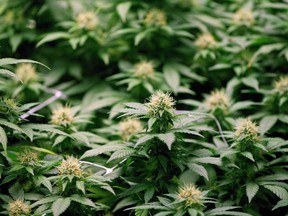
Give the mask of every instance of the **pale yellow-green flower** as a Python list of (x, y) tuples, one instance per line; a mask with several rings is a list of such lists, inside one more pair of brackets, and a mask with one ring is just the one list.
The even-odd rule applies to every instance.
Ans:
[(73, 123), (74, 117), (73, 113), (70, 107), (64, 106), (65, 107), (61, 107), (52, 111), (51, 122), (53, 124), (61, 126), (68, 126)]
[(145, 20), (146, 25), (151, 26), (165, 26), (167, 23), (166, 17), (165, 13), (161, 10), (157, 9), (152, 9), (146, 14), (145, 18), (144, 22)]
[(216, 47), (217, 45), (217, 43), (214, 38), (210, 33), (202, 33), (204, 34), (199, 35), (196, 41), (195, 40), (195, 44), (198, 48), (203, 49), (211, 49)]
[(250, 26), (254, 23), (255, 19), (254, 21), (254, 16), (252, 11), (248, 9), (239, 9), (235, 14), (234, 12), (233, 18), (233, 22), (237, 25), (243, 25)]
[(154, 116), (159, 116), (160, 113), (166, 111), (175, 109), (174, 108), (175, 102), (173, 98), (168, 94), (166, 92), (166, 94), (161, 91), (158, 91), (151, 96), (149, 102), (145, 104), (148, 108), (150, 114)]
[(73, 175), (79, 177), (81, 177), (83, 173), (80, 165), (79, 160), (71, 156), (69, 156), (66, 158), (67, 159), (62, 161), (61, 166), (60, 164), (57, 168), (59, 172), (59, 175)]
[(227, 109), (229, 105), (229, 99), (227, 95), (226, 95), (224, 90), (214, 90), (216, 91), (212, 91), (210, 95), (206, 98), (205, 103), (209, 108), (210, 109), (212, 109), (219, 108), (223, 110), (227, 110)]
[(256, 124), (253, 122), (252, 122), (250, 118), (246, 118), (238, 121), (236, 126), (235, 129), (235, 136), (238, 138), (242, 137), (247, 138), (249, 138), (251, 140), (257, 140), (259, 132), (259, 131)]
[(99, 20), (96, 14), (92, 11), (87, 11), (85, 12), (79, 13), (76, 18), (76, 22), (79, 27), (84, 29), (91, 30), (95, 29), (99, 23)]
[(288, 92), (288, 76), (282, 76), (281, 78), (274, 83), (274, 90), (277, 92)]
[(25, 166), (34, 166), (39, 162), (39, 158), (37, 153), (29, 150), (25, 150), (25, 151), (19, 154), (19, 159), (21, 164)]
[(16, 74), (20, 80), (24, 83), (28, 83), (39, 80), (38, 79), (38, 77), (36, 69), (34, 65), (30, 63), (21, 63), (23, 64), (19, 64), (16, 69)]
[(8, 204), (8, 208), (9, 216), (15, 216), (30, 215), (30, 213), (31, 209), (29, 205), (20, 200), (16, 200), (14, 201), (13, 201)]
[(178, 195), (179, 199), (184, 200), (185, 200), (186, 205), (189, 206), (194, 205), (192, 204), (197, 204), (201, 202), (201, 192), (195, 185), (189, 184), (185, 184), (187, 185), (184, 185), (179, 188)]
[(148, 61), (142, 61), (138, 63), (137, 63), (134, 68), (134, 74), (135, 76), (140, 78), (145, 79), (148, 77), (152, 77), (154, 74), (154, 67), (152, 63)]
[(121, 122), (120, 121), (119, 127), (119, 131), (121, 135), (123, 140), (128, 141), (132, 135), (136, 134), (142, 131), (143, 129), (141, 122), (137, 119), (127, 119)]

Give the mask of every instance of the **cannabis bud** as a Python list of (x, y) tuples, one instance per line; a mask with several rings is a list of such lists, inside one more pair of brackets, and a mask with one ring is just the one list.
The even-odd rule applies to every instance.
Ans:
[(239, 9), (233, 16), (233, 22), (237, 25), (242, 25), (251, 26), (254, 22), (254, 16), (252, 11), (248, 9)]
[(76, 18), (76, 22), (79, 27), (84, 29), (91, 30), (95, 29), (98, 24), (99, 24), (99, 20), (95, 13), (91, 11), (86, 11), (88, 12), (83, 12), (79, 14), (78, 15)]
[(62, 161), (61, 165), (57, 167), (58, 171), (59, 171), (59, 175), (73, 175), (79, 177), (81, 177), (83, 173), (80, 166), (79, 160), (71, 156), (68, 156), (67, 159)]
[(188, 185), (184, 185), (179, 188), (178, 196), (180, 200), (185, 200), (187, 206), (190, 206), (194, 204), (199, 204), (201, 201), (201, 191), (195, 187), (195, 186), (191, 184), (186, 184)]
[(258, 138), (259, 131), (255, 123), (250, 120), (250, 118), (246, 118), (239, 121), (238, 122), (235, 129), (235, 136), (238, 138), (244, 138), (248, 139), (252, 141), (256, 141)]
[(166, 94), (161, 91), (157, 91), (156, 93), (151, 96), (149, 102), (145, 104), (148, 108), (150, 116), (151, 115), (154, 117), (161, 117), (165, 111), (172, 112), (170, 111), (174, 110), (175, 101), (174, 100), (170, 95), (166, 93)]
[(229, 99), (227, 95), (225, 94), (224, 90), (214, 90), (216, 91), (212, 91), (209, 97), (205, 100), (205, 104), (211, 109), (219, 108), (223, 110), (227, 110), (227, 109), (229, 105)]
[(9, 216), (15, 216), (30, 215), (30, 213), (31, 209), (29, 205), (28, 205), (22, 201), (20, 200), (15, 200), (17, 201), (13, 201), (9, 203), (8, 212), (9, 210)]
[(52, 111), (51, 123), (55, 125), (63, 126), (67, 126), (71, 124), (73, 122), (74, 118), (74, 116), (72, 112), (71, 108), (70, 108), (66, 106), (65, 107), (61, 107)]
[(120, 122), (119, 126), (119, 130), (123, 140), (127, 141), (131, 138), (130, 137), (142, 131), (143, 129), (141, 122), (137, 119), (127, 119), (121, 122)]
[(150, 10), (146, 15), (145, 18), (145, 22), (147, 26), (165, 26), (167, 24), (166, 17), (165, 13), (162, 11), (158, 9), (154, 9)]
[(36, 166), (39, 161), (39, 158), (37, 153), (36, 152), (28, 151), (30, 150), (26, 150), (20, 154), (19, 155), (19, 159), (21, 164), (25, 166)]
[(288, 92), (288, 76), (283, 76), (281, 77), (280, 78), (280, 79), (274, 83), (274, 89), (276, 92), (283, 93)]
[(198, 48), (203, 49), (212, 49), (216, 47), (217, 45), (217, 43), (214, 38), (210, 33), (204, 33), (200, 35), (199, 35), (196, 41), (195, 40), (195, 44)]
[(147, 61), (143, 61), (135, 65), (134, 71), (135, 76), (140, 78), (145, 79), (148, 77), (149, 77), (153, 76), (154, 72), (154, 67), (152, 63)]
[(33, 64), (27, 63), (21, 63), (23, 64), (19, 64), (16, 69), (16, 74), (22, 82), (26, 84), (31, 82), (36, 81), (38, 80), (38, 76), (35, 68)]

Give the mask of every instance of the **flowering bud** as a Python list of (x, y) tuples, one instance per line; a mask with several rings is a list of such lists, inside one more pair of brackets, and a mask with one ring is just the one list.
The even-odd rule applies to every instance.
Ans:
[(242, 25), (251, 26), (254, 22), (254, 16), (252, 11), (247, 9), (239, 9), (233, 16), (233, 22), (237, 25)]
[(174, 110), (173, 109), (175, 108), (173, 107), (175, 103), (174, 99), (167, 94), (164, 93), (160, 91), (157, 91), (156, 93), (151, 96), (149, 102), (145, 104), (148, 107), (150, 115), (151, 115), (154, 117), (161, 117), (164, 111)]
[(71, 156), (68, 156), (67, 159), (62, 161), (61, 165), (56, 168), (59, 170), (59, 175), (73, 175), (79, 177), (81, 177), (83, 173), (80, 166), (79, 160)]
[(280, 77), (280, 79), (274, 83), (274, 90), (277, 92), (288, 92), (288, 76), (284, 76)]
[(143, 61), (141, 62), (137, 64), (136, 64), (134, 69), (135, 73), (134, 73), (136, 77), (137, 77), (145, 79), (148, 77), (149, 77), (153, 76), (154, 72), (154, 68), (152, 63), (147, 61)]
[(38, 154), (36, 152), (32, 152), (32, 151), (27, 150), (25, 151), (20, 154), (19, 155), (19, 159), (21, 164), (25, 166), (35, 166), (39, 161)]
[(33, 64), (29, 63), (21, 63), (23, 64), (19, 64), (16, 69), (16, 74), (22, 82), (26, 84), (30, 82), (36, 81), (38, 80), (38, 76), (35, 68)]
[(30, 215), (30, 213), (31, 209), (29, 205), (28, 205), (22, 201), (20, 200), (15, 200), (17, 201), (13, 201), (9, 203), (8, 212), (9, 210), (9, 216), (15, 216)]
[(196, 41), (195, 40), (195, 44), (198, 48), (203, 49), (211, 49), (216, 47), (217, 45), (217, 43), (214, 38), (210, 33), (202, 33), (204, 34), (199, 35)]
[(83, 12), (79, 14), (78, 15), (76, 18), (76, 22), (79, 27), (84, 29), (91, 30), (95, 29), (98, 24), (99, 24), (99, 20), (95, 13), (91, 11), (86, 11), (88, 12)]
[(212, 91), (209, 97), (205, 100), (205, 104), (211, 109), (219, 108), (223, 110), (227, 110), (229, 103), (229, 99), (227, 95), (225, 94), (224, 90), (214, 90), (216, 91)]
[(137, 119), (127, 119), (121, 122), (120, 122), (119, 126), (119, 130), (121, 135), (123, 139), (123, 140), (128, 141), (132, 135), (136, 134), (142, 131), (143, 129), (143, 128), (140, 121)]
[(51, 119), (51, 123), (56, 125), (63, 126), (68, 126), (73, 122), (74, 118), (71, 108), (70, 108), (66, 106), (65, 107), (61, 107), (57, 109), (53, 110)]
[(251, 118), (247, 118), (239, 121), (238, 122), (235, 129), (235, 136), (238, 138), (248, 138), (249, 140), (256, 141), (258, 138), (259, 131), (255, 123), (254, 123), (249, 119)]
[(154, 9), (150, 10), (146, 15), (145, 18), (145, 22), (147, 26), (165, 26), (167, 24), (166, 17), (165, 13), (162, 11), (158, 9)]
[(179, 188), (178, 196), (180, 200), (185, 200), (187, 206), (191, 206), (191, 205), (200, 203), (201, 201), (201, 191), (195, 187), (195, 186), (191, 184), (187, 184)]

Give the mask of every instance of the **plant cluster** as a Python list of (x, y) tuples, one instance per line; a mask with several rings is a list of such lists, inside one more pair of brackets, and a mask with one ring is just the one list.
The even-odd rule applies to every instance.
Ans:
[(286, 215), (288, 207), (288, 132), (288, 76), (287, 72), (288, 50), (287, 42), (288, 26), (288, 0), (239, 0), (235, 1), (205, 0), (164, 0), (160, 1), (114, 0), (43, 0), (0, 0), (0, 50), (0, 214), (12, 216), (29, 215), (39, 216), (50, 215), (90, 215), (109, 216), (113, 215), (158, 216), (211, 216), (222, 215), (241, 216)]

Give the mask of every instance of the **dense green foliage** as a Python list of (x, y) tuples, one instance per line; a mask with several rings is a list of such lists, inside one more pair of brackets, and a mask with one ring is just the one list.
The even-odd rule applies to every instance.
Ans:
[(288, 211), (288, 67), (288, 0), (274, 0), (163, 0), (159, 1), (117, 0), (0, 0), (0, 186), (0, 214), (13, 216), (28, 215), (82, 215), (189, 216), (208, 216), (225, 215), (240, 216), (285, 215)]

